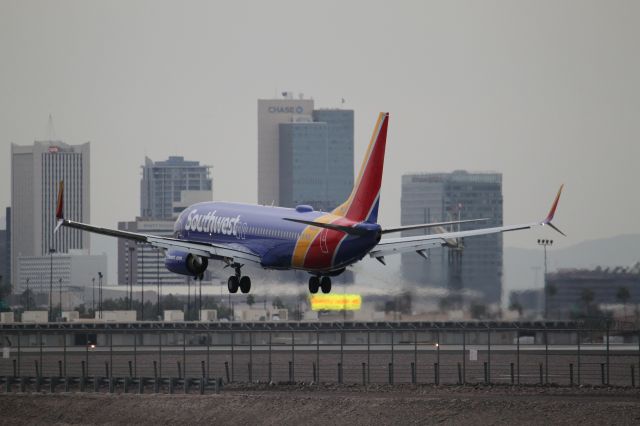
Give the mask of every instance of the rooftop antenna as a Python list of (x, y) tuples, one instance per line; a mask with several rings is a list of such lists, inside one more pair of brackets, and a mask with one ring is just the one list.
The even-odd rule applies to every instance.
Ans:
[(47, 140), (50, 142), (55, 140), (55, 132), (52, 115), (50, 114), (49, 113), (47, 128)]

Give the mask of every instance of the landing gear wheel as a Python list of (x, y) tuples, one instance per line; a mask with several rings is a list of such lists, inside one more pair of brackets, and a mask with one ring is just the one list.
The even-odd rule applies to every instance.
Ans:
[(228, 291), (231, 293), (237, 293), (239, 286), (239, 282), (238, 277), (234, 276), (230, 276), (228, 279)]
[(251, 282), (250, 277), (246, 276), (242, 276), (239, 281), (239, 286), (242, 293), (249, 293), (249, 292), (251, 288)]
[(311, 276), (309, 279), (309, 285), (308, 283), (309, 288), (309, 292), (312, 294), (316, 294), (319, 290), (320, 282), (319, 278), (316, 276)]
[(324, 278), (323, 276), (320, 282), (320, 285), (322, 292), (326, 294), (331, 292), (331, 287), (332, 285), (330, 277), (325, 276)]

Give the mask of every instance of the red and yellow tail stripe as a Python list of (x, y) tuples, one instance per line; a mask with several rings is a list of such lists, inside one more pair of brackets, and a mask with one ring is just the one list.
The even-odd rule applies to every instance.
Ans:
[(351, 220), (358, 222), (364, 221), (368, 219), (378, 199), (381, 185), (384, 161), (389, 114), (387, 113), (380, 113), (356, 181), (352, 192), (347, 201), (338, 207), (332, 212), (334, 215), (343, 216)]

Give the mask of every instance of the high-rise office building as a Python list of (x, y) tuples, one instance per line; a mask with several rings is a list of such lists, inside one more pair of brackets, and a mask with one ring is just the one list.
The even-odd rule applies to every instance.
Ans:
[[(402, 175), (401, 218), (402, 225), (481, 218), (489, 218), (487, 222), (463, 224), (452, 228), (462, 230), (503, 225), (502, 175), (497, 173), (469, 173), (465, 171), (456, 171), (452, 173), (435, 173)], [(421, 284), (448, 288), (452, 290), (470, 290), (486, 303), (500, 303), (502, 288), (503, 252), (502, 233), (463, 239), (462, 249), (442, 248), (431, 249), (427, 260), (414, 253), (406, 253), (402, 255), (402, 267), (404, 279)], [(403, 236), (419, 235), (430, 232), (445, 231), (429, 229), (403, 232)]]
[(291, 207), (301, 204), (310, 204), (317, 210), (330, 211), (348, 198), (353, 185), (353, 110), (316, 110), (307, 122), (300, 121), (293, 123), (281, 123), (279, 131), (280, 146), (279, 171), (280, 178), (279, 187), (280, 206)]
[[(172, 236), (174, 221), (185, 208), (198, 202), (211, 201), (213, 196), (212, 181), (210, 174), (211, 166), (202, 165), (197, 161), (189, 161), (180, 156), (170, 156), (168, 160), (154, 162), (147, 157), (142, 168), (140, 212), (141, 216), (132, 221), (118, 223), (118, 229), (161, 236)], [(125, 285), (130, 283), (139, 284), (155, 284), (158, 280), (163, 284), (185, 284), (187, 277), (169, 272), (164, 266), (164, 253), (150, 246), (136, 244), (133, 240), (118, 239), (118, 284)]]
[(315, 209), (327, 211), (336, 207), (348, 197), (353, 185), (354, 110), (330, 109), (313, 110), (313, 100), (294, 100), (290, 93), (285, 93), (285, 99), (265, 100), (258, 100), (259, 142), (259, 190), (258, 199), (261, 204), (274, 204), (286, 207), (293, 207), (300, 204), (311, 204)]
[(265, 205), (281, 205), (279, 195), (280, 187), (280, 164), (279, 160), (280, 128), (280, 123), (292, 123), (298, 121), (309, 122), (315, 105), (313, 99), (304, 99), (301, 95), (299, 99), (294, 99), (290, 93), (284, 92), (284, 99), (258, 99), (258, 203)]
[(195, 202), (212, 200), (212, 180), (210, 176), (211, 166), (202, 165), (197, 161), (188, 161), (179, 156), (171, 156), (165, 161), (152, 162), (149, 158), (145, 158), (145, 163), (142, 167), (140, 217), (158, 220), (170, 220), (175, 219), (183, 209), (184, 199), (189, 198)]
[(10, 247), (11, 230), (10, 225), (10, 220), (11, 208), (7, 206), (6, 212), (4, 229), (0, 230), (0, 272), (1, 282), (4, 284), (11, 283), (11, 277), (10, 272), (11, 268)]
[(69, 228), (62, 228), (54, 235), (56, 223), (55, 213), (59, 181), (64, 180), (64, 213), (66, 218), (81, 222), (90, 222), (90, 147), (89, 143), (78, 145), (69, 145), (59, 141), (46, 141), (27, 146), (12, 145), (11, 150), (11, 277), (17, 277), (18, 257), (25, 256), (46, 256), (51, 248), (60, 253), (65, 253), (72, 249), (89, 249), (89, 233)]

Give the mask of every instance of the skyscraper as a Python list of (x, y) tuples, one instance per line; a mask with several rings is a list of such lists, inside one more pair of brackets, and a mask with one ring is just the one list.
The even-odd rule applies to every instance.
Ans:
[(354, 110), (330, 109), (314, 110), (313, 100), (300, 99), (295, 100), (290, 92), (284, 92), (284, 99), (258, 100), (258, 201), (262, 204), (290, 207), (300, 204), (310, 204), (316, 209), (327, 211), (333, 209), (347, 198), (353, 186), (353, 162)]
[(72, 249), (89, 249), (89, 234), (77, 230), (65, 228), (61, 229), (54, 235), (54, 230), (56, 225), (55, 212), (58, 189), (58, 183), (63, 179), (65, 184), (64, 199), (64, 215), (69, 219), (81, 222), (90, 222), (90, 197), (89, 193), (90, 173), (90, 143), (79, 145), (69, 145), (59, 141), (52, 141), (36, 142), (32, 145), (22, 146), (12, 144), (11, 149), (12, 162), (11, 185), (11, 276), (16, 277), (18, 256), (46, 256), (50, 249), (65, 253)]
[[(451, 173), (435, 173), (402, 175), (401, 218), (402, 225), (444, 221), (484, 218), (489, 218), (488, 222), (482, 222), (481, 227), (501, 226), (503, 221), (502, 175), (497, 173), (469, 173), (465, 171), (455, 171)], [(501, 299), (502, 285), (502, 266), (503, 258), (502, 233), (464, 239), (462, 251), (448, 248), (438, 248), (429, 250), (429, 258), (426, 260), (414, 253), (406, 253), (402, 255), (402, 268), (404, 277), (413, 282), (458, 290), (463, 288), (477, 293), (478, 297), (486, 303), (499, 303)], [(429, 232), (429, 230), (404, 231), (403, 236), (418, 235)], [(471, 223), (453, 227), (462, 230), (477, 228), (478, 224)], [(435, 233), (442, 230), (430, 230)]]
[(142, 167), (140, 214), (142, 218), (161, 220), (174, 220), (184, 208), (183, 204), (186, 199), (196, 201), (212, 201), (212, 180), (210, 176), (211, 166), (202, 165), (197, 161), (189, 161), (180, 156), (170, 156), (168, 160), (153, 162), (150, 158), (145, 158), (145, 163)]
[(317, 210), (330, 211), (349, 197), (353, 184), (353, 110), (314, 110), (313, 115), (314, 122), (310, 117), (306, 122), (301, 120), (294, 123), (281, 123), (279, 131), (280, 146), (279, 171), (280, 180), (279, 187), (280, 206), (291, 207), (301, 204), (310, 204)]
[(266, 205), (280, 205), (279, 192), (280, 188), (279, 147), (280, 142), (279, 129), (280, 123), (291, 123), (301, 120), (308, 123), (311, 119), (314, 103), (313, 99), (293, 99), (292, 93), (284, 92), (284, 99), (258, 99), (258, 203)]
[[(210, 175), (211, 166), (202, 165), (197, 161), (189, 161), (180, 156), (171, 156), (165, 161), (156, 161), (146, 158), (142, 170), (140, 206), (140, 216), (133, 221), (119, 222), (118, 229), (162, 236), (172, 236), (174, 221), (183, 210), (190, 205), (198, 202), (211, 201), (213, 196), (212, 179)], [(164, 253), (147, 245), (140, 245), (130, 240), (118, 239), (118, 283), (122, 285), (130, 283), (138, 284), (156, 282), (160, 280), (162, 284), (180, 284), (186, 282), (186, 277), (168, 271), (164, 266)]]
[(10, 217), (11, 211), (10, 207), (6, 207), (6, 212), (4, 229), (0, 229), (0, 276), (3, 284), (11, 283), (11, 277), (10, 272), (11, 268), (10, 245), (11, 232), (10, 223)]

